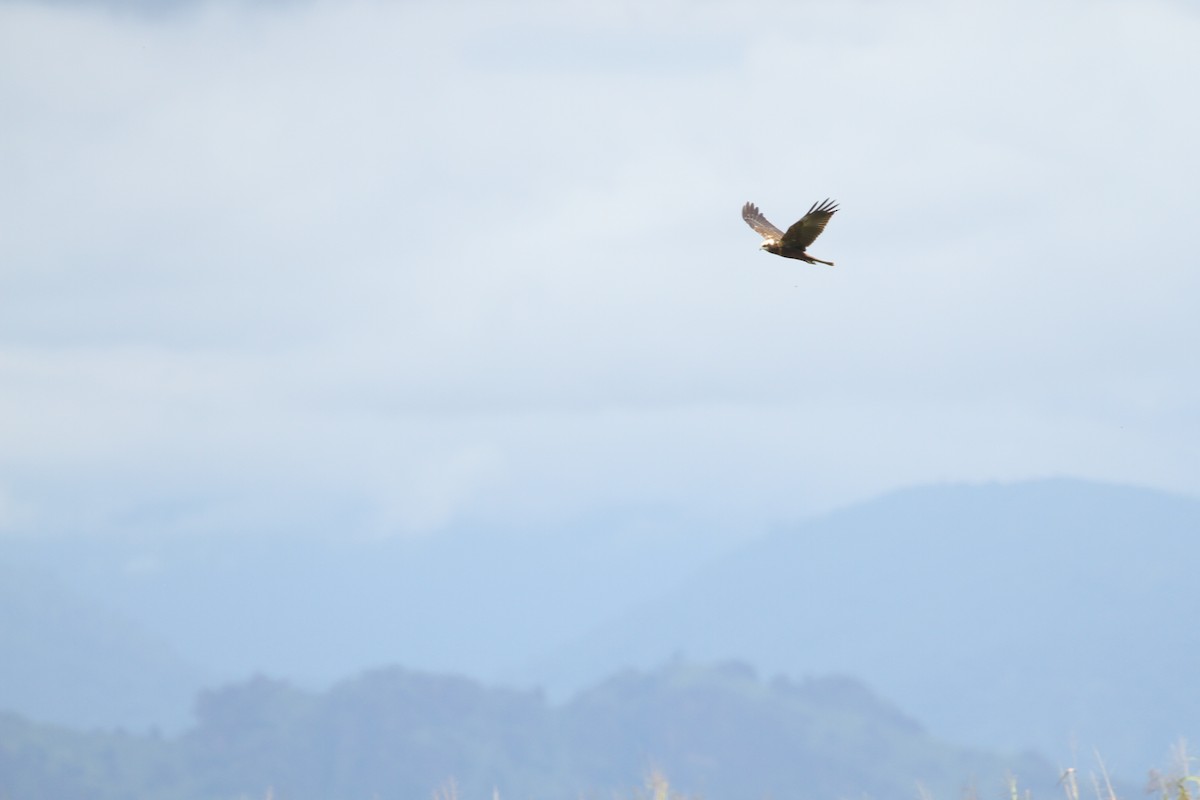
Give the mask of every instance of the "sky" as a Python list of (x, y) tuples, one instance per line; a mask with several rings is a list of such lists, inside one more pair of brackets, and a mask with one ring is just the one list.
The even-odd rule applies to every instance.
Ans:
[[(359, 536), (429, 536), (458, 527), (557, 530), (612, 516), (736, 537), (914, 483), (1076, 476), (1200, 494), (1200, 337), (1198, 249), (1200, 14), (1192, 4), (1159, 0), (849, 3), (700, 0), (192, 3), (168, 7), (0, 1), (0, 534), (321, 530)], [(809, 265), (764, 254), (738, 211), (749, 200), (783, 228), (827, 196), (842, 207), (810, 252), (838, 266)]]

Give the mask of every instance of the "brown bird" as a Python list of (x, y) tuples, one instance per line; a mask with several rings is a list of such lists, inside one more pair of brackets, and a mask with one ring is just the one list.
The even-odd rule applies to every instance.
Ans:
[(814, 203), (805, 216), (791, 226), (785, 233), (768, 221), (754, 204), (748, 202), (743, 206), (742, 215), (747, 224), (764, 238), (760, 248), (770, 253), (789, 258), (799, 259), (808, 263), (819, 263), (832, 266), (833, 262), (821, 260), (807, 254), (806, 249), (822, 232), (833, 215), (838, 209), (837, 203), (827, 199), (820, 203)]

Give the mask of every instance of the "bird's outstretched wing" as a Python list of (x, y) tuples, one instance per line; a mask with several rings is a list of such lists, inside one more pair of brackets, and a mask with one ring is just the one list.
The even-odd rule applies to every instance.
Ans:
[(781, 238), (781, 244), (785, 250), (790, 249), (796, 249), (802, 252), (822, 233), (832, 216), (838, 209), (837, 203), (827, 199), (819, 203), (814, 203), (805, 216), (791, 226)]
[(761, 236), (765, 239), (781, 240), (785, 234), (765, 218), (757, 207), (752, 203), (747, 202), (743, 207), (742, 214), (744, 221)]

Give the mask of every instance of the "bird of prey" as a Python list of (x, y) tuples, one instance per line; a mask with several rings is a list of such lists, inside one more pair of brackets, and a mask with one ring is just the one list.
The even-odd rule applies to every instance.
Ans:
[(821, 260), (807, 254), (806, 249), (822, 232), (833, 215), (838, 209), (837, 203), (827, 199), (822, 202), (814, 204), (805, 215), (784, 233), (766, 219), (754, 204), (748, 202), (743, 206), (742, 215), (745, 222), (764, 238), (760, 248), (770, 253), (789, 258), (798, 259), (808, 263), (819, 263), (832, 266), (833, 262)]

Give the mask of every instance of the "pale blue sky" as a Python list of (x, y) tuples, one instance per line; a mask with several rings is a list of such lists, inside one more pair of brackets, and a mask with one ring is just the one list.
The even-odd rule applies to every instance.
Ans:
[[(81, 4), (0, 3), (0, 531), (98, 531), (147, 522), (165, 531), (326, 526), (370, 535), (429, 534), (456, 525), (558, 527), (624, 509), (738, 536), (895, 487), (922, 482), (1073, 475), (1200, 493), (1200, 282), (1198, 242), (1200, 17), (1189, 4), (1162, 2), (850, 2), (364, 3), (195, 4), (170, 15), (111, 13)], [(843, 206), (811, 252), (839, 266), (813, 266), (765, 255), (737, 211), (749, 199), (783, 227), (827, 195)]]

